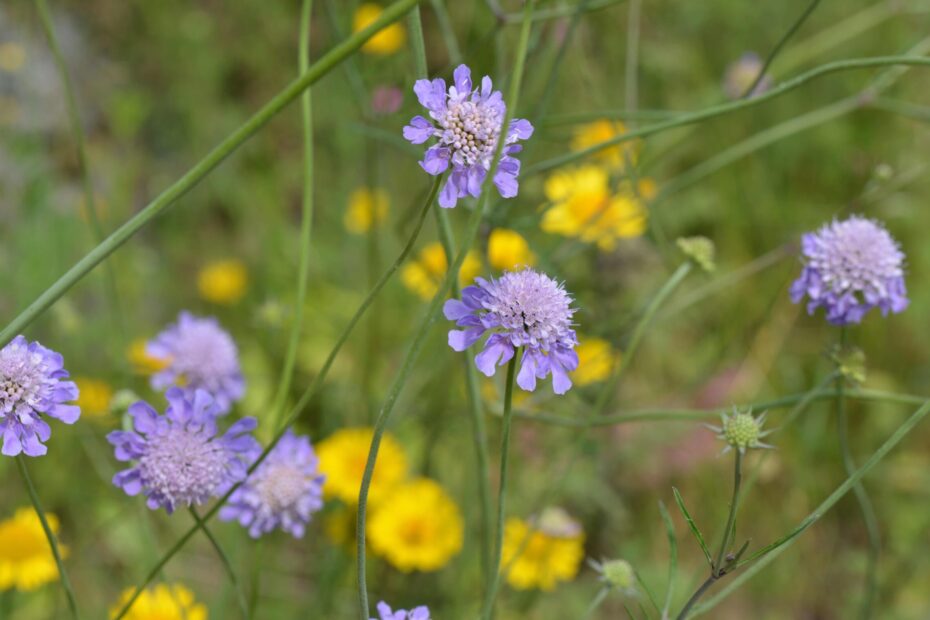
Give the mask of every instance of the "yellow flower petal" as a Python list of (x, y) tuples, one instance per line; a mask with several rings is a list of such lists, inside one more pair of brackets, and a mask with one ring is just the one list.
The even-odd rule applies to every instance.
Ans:
[[(134, 602), (127, 613), (123, 618), (127, 620), (208, 620), (208, 612), (206, 606), (196, 602), (193, 593), (183, 585), (177, 583), (173, 584), (159, 584), (152, 588), (145, 589)], [(118, 602), (111, 607), (110, 617), (115, 618), (134, 592), (136, 588), (127, 588), (122, 594)]]
[[(382, 30), (366, 42), (362, 47), (363, 52), (376, 55), (391, 55), (403, 47), (406, 41), (406, 33), (404, 27), (400, 24), (395, 22)], [(382, 8), (376, 4), (370, 3), (364, 3), (357, 8), (353, 19), (353, 32), (357, 32), (363, 29), (376, 20), (382, 14)]]
[[(351, 507), (356, 505), (373, 435), (373, 429), (366, 427), (341, 429), (318, 443), (316, 449), (320, 464), (320, 470), (326, 477), (323, 490), (325, 498), (338, 498)], [(407, 457), (399, 443), (389, 434), (385, 434), (382, 438), (377, 462), (369, 490), (369, 502), (373, 505), (377, 503), (407, 476)]]
[(515, 231), (504, 229), (495, 229), (490, 232), (488, 247), (488, 260), (493, 269), (506, 270), (536, 264), (536, 255), (529, 249), (529, 245), (525, 238)]
[(198, 290), (200, 295), (204, 300), (214, 303), (226, 305), (232, 305), (241, 300), (246, 291), (248, 280), (247, 269), (241, 261), (233, 259), (215, 261), (208, 264), (201, 269), (198, 275)]
[(362, 234), (368, 232), (373, 226), (377, 226), (385, 221), (389, 207), (389, 199), (387, 193), (382, 189), (375, 189), (361, 188), (356, 190), (350, 195), (348, 207), (344, 216), (344, 225), (349, 232), (356, 234)]

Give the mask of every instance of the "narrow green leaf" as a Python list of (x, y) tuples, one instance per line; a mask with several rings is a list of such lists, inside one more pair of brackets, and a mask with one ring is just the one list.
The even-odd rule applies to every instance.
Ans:
[(688, 525), (700, 546), (709, 566), (713, 571), (714, 565), (713, 560), (702, 534), (684, 504), (683, 499), (677, 488), (673, 487), (673, 491), (675, 498), (677, 504)]
[(674, 581), (677, 570), (677, 551), (678, 545), (673, 523), (664, 502), (659, 501), (659, 509), (666, 526), (669, 545), (669, 564), (668, 579), (665, 604), (661, 614), (663, 618), (667, 617), (670, 608), (673, 592)]

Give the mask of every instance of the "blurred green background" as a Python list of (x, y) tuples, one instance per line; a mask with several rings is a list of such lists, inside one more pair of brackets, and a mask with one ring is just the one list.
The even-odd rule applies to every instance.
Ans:
[[(870, 315), (850, 336), (867, 354), (868, 387), (927, 395), (930, 244), (919, 241), (930, 224), (926, 203), (930, 75), (921, 67), (902, 72), (882, 93), (860, 96), (882, 70), (849, 71), (822, 78), (769, 102), (693, 126), (660, 133), (643, 141), (635, 173), (657, 183), (648, 233), (608, 252), (539, 230), (545, 174), (532, 174), (532, 164), (568, 151), (578, 122), (626, 109), (628, 128), (648, 125), (668, 111), (696, 110), (724, 100), (724, 73), (747, 50), (765, 57), (808, 2), (642, 2), (633, 97), (628, 69), (629, 5), (600, 2), (574, 22), (569, 1), (539, 2), (539, 10), (564, 7), (567, 16), (535, 22), (519, 110), (538, 130), (524, 152), (520, 197), (495, 201), (476, 248), (487, 275), (486, 244), (492, 227), (521, 232), (544, 268), (576, 295), (579, 331), (623, 348), (644, 306), (682, 259), (672, 240), (702, 234), (717, 243), (718, 269), (711, 275), (695, 272), (663, 307), (621, 383), (611, 408), (720, 407), (807, 391), (828, 374), (836, 330), (790, 303), (786, 289), (799, 270), (795, 247), (801, 233), (837, 216), (858, 212), (883, 220), (905, 249), (911, 307), (888, 319)], [(133, 340), (151, 337), (183, 309), (217, 316), (238, 343), (249, 390), (237, 413), (259, 417), (261, 438), (270, 437), (269, 408), (284, 356), (295, 294), (303, 160), (299, 109), (292, 105), (109, 260), (117, 278), (121, 316), (113, 317), (104, 292), (104, 269), (97, 269), (30, 326), (26, 335), (62, 352), (70, 371), (163, 404), (131, 368), (124, 352)], [(131, 217), (296, 75), (299, 3), (62, 0), (50, 8), (79, 97), (97, 205), (107, 232)], [(313, 87), (316, 184), (310, 281), (292, 402), (303, 392), (366, 291), (402, 247), (430, 183), (400, 130), (420, 109), (411, 90), (416, 73), (406, 44), (392, 54), (357, 53)], [(702, 556), (675, 508), (671, 488), (678, 487), (708, 537), (720, 534), (729, 501), (731, 466), (711, 432), (693, 422), (639, 422), (586, 432), (516, 419), (508, 513), (527, 518), (546, 489), (584, 527), (586, 558), (626, 558), (660, 597), (665, 594), (668, 551), (658, 501), (672, 508), (680, 552), (674, 610), (705, 577)], [(31, 2), (0, 5), (0, 263), (0, 318), (11, 319), (95, 244), (85, 217), (78, 167), (58, 73)], [(120, 421), (108, 414), (68, 427), (54, 425), (48, 456), (29, 462), (47, 509), (59, 516), (71, 575), (86, 617), (103, 617), (124, 588), (134, 585), (191, 522), (188, 515), (149, 511), (109, 483), (117, 465), (103, 436)], [(411, 470), (442, 482), (467, 519), (463, 551), (439, 572), (404, 574), (372, 557), (371, 594), (400, 606), (428, 604), (436, 618), (471, 618), (481, 598), (477, 498), (461, 357), (447, 349), (445, 321), (435, 327), (398, 405), (392, 431), (410, 456)], [(761, 575), (708, 615), (717, 618), (850, 618), (855, 614), (866, 557), (866, 535), (856, 503), (848, 496)], [(351, 618), (356, 609), (353, 553), (323, 536), (324, 511), (299, 543), (278, 532), (255, 545), (239, 525), (216, 522), (214, 528), (249, 588), (260, 579), (257, 618)], [(883, 544), (876, 618), (917, 619), (930, 616), (930, 509), (930, 433), (924, 424), (865, 480), (881, 521)], [(322, 393), (302, 415), (298, 428), (317, 440), (343, 427), (371, 424), (427, 304), (395, 276), (340, 355)], [(738, 536), (759, 547), (791, 529), (844, 479), (830, 401), (819, 401), (778, 436), (739, 517)], [(775, 83), (833, 59), (930, 52), (930, 2), (852, 0), (819, 6), (770, 67)], [(448, 18), (462, 60), (503, 87), (510, 74), (519, 21), (496, 19), (488, 2), (448, 2)], [(199, 535), (165, 569), (165, 580), (183, 582), (217, 619), (236, 617), (235, 598), (208, 542)], [(500, 618), (580, 618), (600, 587), (595, 572), (583, 565), (577, 578), (551, 592), (501, 590)], [(850, 405), (853, 448), (860, 463), (911, 413), (899, 405), (855, 402)], [(316, 0), (311, 25), (311, 62), (351, 32), (356, 2)], [(216, 304), (199, 295), (197, 272), (213, 260), (240, 260), (248, 275), (243, 298)], [(368, 234), (351, 234), (343, 223), (352, 192), (363, 187), (384, 188), (389, 202), (385, 223)], [(422, 3), (430, 74), (448, 78), (457, 59), (432, 3)], [(12, 597), (12, 618), (58, 618), (67, 613), (57, 584)], [(557, 400), (547, 386), (528, 401), (534, 410), (582, 417), (603, 385), (595, 382)], [(29, 503), (10, 459), (1, 459), (0, 470), (8, 489), (0, 503), (2, 519)], [(613, 592), (594, 617), (621, 617), (630, 598)], [(438, 239), (432, 218), (417, 243), (418, 251)], [(495, 468), (499, 425), (489, 414), (488, 426)], [(469, 205), (448, 213), (456, 230), (464, 227)], [(517, 15), (519, 2), (500, 2), (502, 12)], [(487, 388), (489, 413), (501, 407)], [(768, 416), (775, 428), (786, 412)]]

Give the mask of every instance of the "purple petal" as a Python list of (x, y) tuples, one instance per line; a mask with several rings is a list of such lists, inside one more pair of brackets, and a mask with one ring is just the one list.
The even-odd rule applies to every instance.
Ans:
[(472, 88), (471, 73), (470, 68), (463, 64), (455, 69), (453, 74), (454, 82), (454, 87), (457, 95), (462, 98), (471, 92)]
[(426, 79), (417, 80), (414, 86), (414, 91), (421, 105), (434, 113), (440, 113), (446, 109), (446, 88), (445, 81), (440, 78), (437, 78), (431, 81)]
[(421, 116), (417, 115), (411, 120), (410, 124), (403, 128), (403, 137), (414, 144), (420, 144), (428, 140), (433, 134), (435, 130), (434, 126), (428, 120)]
[(514, 119), (511, 121), (508, 138), (515, 139), (525, 140), (533, 136), (534, 128), (528, 120), (524, 119)]
[(422, 168), (431, 175), (435, 176), (445, 172), (449, 165), (450, 152), (448, 148), (442, 147), (438, 145), (434, 145), (425, 152), (423, 161), (419, 162)]

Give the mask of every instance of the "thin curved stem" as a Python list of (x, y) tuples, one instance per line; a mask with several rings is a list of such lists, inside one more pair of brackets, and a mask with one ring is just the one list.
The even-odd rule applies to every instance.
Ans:
[(739, 494), (742, 477), (741, 467), (742, 461), (742, 454), (739, 449), (734, 449), (735, 456), (734, 463), (734, 481), (732, 498), (730, 504), (729, 511), (720, 546), (715, 563), (712, 569), (718, 578), (723, 575), (724, 565), (724, 558), (731, 541), (735, 536), (735, 530), (736, 514), (739, 503)]
[(268, 123), (273, 117), (302, 93), (357, 50), (374, 35), (401, 18), (421, 0), (398, 0), (383, 11), (369, 26), (355, 33), (341, 42), (275, 96), (257, 112), (218, 145), (178, 180), (89, 252), (22, 311), (0, 333), (0, 347), (6, 344), (92, 270), (168, 207), (189, 191), (238, 148)]
[[(414, 229), (404, 248), (373, 289), (369, 292), (343, 330), (311, 384), (304, 392), (272, 440), (248, 469), (247, 474), (254, 472), (267, 457), (283, 436), (290, 425), (294, 423), (322, 386), (339, 352), (356, 326), (381, 290), (387, 283), (412, 251), (421, 230), (430, 206), (438, 193), (442, 178), (436, 178), (418, 218)], [(147, 574), (113, 620), (121, 620), (136, 599), (161, 570), (184, 546), (201, 526), (197, 524), (184, 533)], [(231, 488), (201, 517), (205, 524), (216, 514), (242, 483), (238, 483)]]
[(506, 512), (505, 507), (508, 467), (509, 463), (509, 449), (512, 420), (512, 399), (516, 365), (523, 349), (517, 349), (508, 364), (504, 400), (504, 415), (502, 424), (499, 485), (499, 489), (494, 547), (491, 564), (491, 570), (487, 573), (486, 594), (482, 615), (483, 620), (490, 620), (493, 615), (495, 601), (500, 579), (500, 570)]
[(767, 57), (751, 85), (744, 91), (741, 97), (745, 99), (751, 96), (753, 92), (764, 77), (775, 58), (784, 46), (793, 36), (799, 29), (820, 3), (820, 0), (813, 0), (801, 15), (795, 21), (780, 39)]
[[(289, 340), (276, 396), (272, 407), (273, 421), (272, 428), (277, 429), (281, 418), (284, 414), (287, 397), (292, 382), (302, 324), (309, 276), (312, 224), (314, 210), (313, 191), (314, 185), (313, 160), (313, 129), (311, 89), (307, 88), (301, 95), (300, 100), (303, 134), (304, 153), (303, 172), (303, 189), (297, 291)], [(313, 0), (303, 0), (300, 16), (298, 54), (298, 74), (303, 74), (309, 69), (310, 24)]]
[[(60, 46), (46, 0), (36, 0), (36, 7), (56, 65), (61, 77), (69, 120), (75, 144), (78, 166), (81, 176), (83, 194), (88, 223), (93, 237), (96, 243), (101, 243), (105, 237), (97, 208), (94, 194), (92, 177), (88, 161), (85, 135), (72, 80)], [(104, 281), (104, 287), (117, 332), (125, 341), (125, 329), (121, 309), (115, 272), (112, 265), (107, 265)]]
[(237, 600), (243, 619), (248, 620), (251, 618), (250, 609), (232, 564), (227, 555), (222, 548), (218, 541), (203, 521), (196, 509), (192, 506), (189, 511), (194, 520), (206, 536), (216, 552), (221, 561), (233, 587), (236, 593)]
[(848, 70), (871, 68), (892, 65), (921, 66), (930, 66), (930, 58), (901, 55), (903, 56), (883, 56), (835, 61), (814, 68), (782, 83), (768, 91), (750, 99), (744, 99), (723, 103), (692, 112), (683, 113), (668, 120), (652, 124), (627, 132), (584, 149), (542, 161), (526, 168), (525, 175), (538, 174), (583, 159), (604, 149), (629, 141), (678, 127), (690, 125), (735, 111), (756, 106), (796, 89), (810, 81), (830, 74)]
[(595, 612), (607, 597), (610, 591), (609, 586), (602, 586), (599, 590), (587, 608), (584, 615), (584, 619), (592, 618)]
[[(873, 605), (877, 591), (877, 570), (881, 549), (881, 537), (878, 522), (872, 502), (862, 483), (858, 482), (853, 487), (853, 491), (863, 517), (869, 539), (869, 551), (865, 579), (865, 586), (858, 616), (864, 620), (871, 618)], [(838, 371), (835, 382), (838, 442), (846, 476), (852, 476), (856, 467), (849, 445), (845, 385), (846, 378)], [(848, 344), (848, 331), (845, 326), (840, 328), (840, 346), (845, 348)]]
[[(356, 529), (356, 545), (359, 615), (362, 620), (369, 620), (366, 567), (366, 525), (368, 493), (376, 462), (382, 436), (389, 422), (398, 396), (427, 337), (429, 328), (438, 316), (445, 296), (456, 279), (467, 252), (477, 235), (493, 185), (493, 181), (503, 152), (504, 140), (498, 140), (477, 204), (469, 219), (462, 247), (455, 259), (450, 265), (442, 282), (428, 307), (425, 318), (415, 335), (402, 363), (401, 369), (390, 387), (384, 403), (375, 423), (373, 436), (360, 488)], [(528, 47), (531, 23), (530, 16), (536, 0), (527, 0), (524, 9), (524, 22), (520, 32), (515, 61), (508, 93), (506, 113), (500, 127), (508, 127), (518, 106), (518, 101)]]
[[(490, 560), (492, 549), (491, 491), (489, 481), (489, 453), (477, 373), (472, 354), (466, 350), (463, 361), (465, 370), (466, 391), (472, 426), (473, 440), (475, 447), (482, 543), (480, 550), (481, 569), (485, 575), (490, 569)], [(428, 78), (425, 46), (419, 8), (415, 8), (409, 13), (408, 24), (416, 69), (418, 78)], [(454, 235), (449, 220), (447, 211), (437, 204), (434, 208), (440, 242), (444, 250), (447, 264), (451, 264), (456, 254)], [(455, 297), (460, 295), (458, 277), (452, 280), (452, 292)]]
[(15, 458), (19, 472), (24, 482), (31, 500), (51, 549), (66, 596), (71, 617), (75, 620), (79, 620), (80, 616), (74, 592), (60, 552), (56, 537), (48, 523), (47, 518), (25, 463), (25, 457), (21, 454)]

